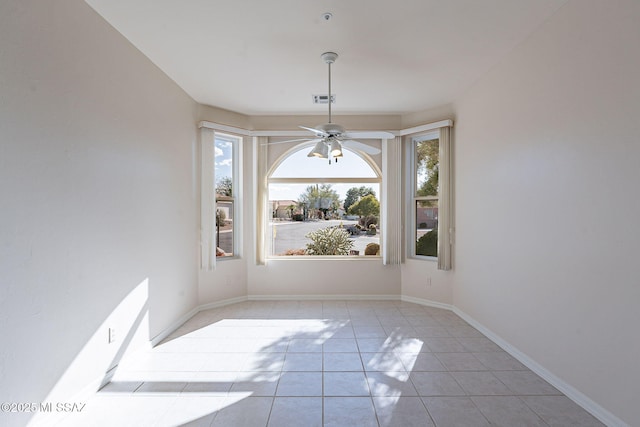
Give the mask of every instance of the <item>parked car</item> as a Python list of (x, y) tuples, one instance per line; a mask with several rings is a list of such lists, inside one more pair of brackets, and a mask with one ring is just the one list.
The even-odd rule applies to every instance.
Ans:
[(344, 229), (349, 232), (350, 235), (358, 235), (362, 232), (361, 231), (355, 224), (350, 224), (345, 226), (344, 225)]

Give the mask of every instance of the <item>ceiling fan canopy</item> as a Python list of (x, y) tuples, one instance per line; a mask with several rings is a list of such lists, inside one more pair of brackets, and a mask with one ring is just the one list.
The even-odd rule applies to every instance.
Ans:
[(308, 155), (308, 157), (316, 157), (325, 159), (329, 159), (329, 165), (334, 159), (337, 163), (338, 158), (343, 157), (342, 146), (347, 147), (373, 155), (381, 153), (379, 149), (352, 139), (352, 138), (375, 139), (386, 139), (393, 138), (395, 135), (389, 132), (380, 131), (358, 132), (349, 132), (342, 126), (332, 122), (332, 115), (331, 66), (338, 58), (338, 54), (334, 52), (325, 52), (321, 56), (324, 61), (328, 64), (328, 89), (329, 94), (328, 111), (328, 122), (317, 126), (313, 128), (302, 126), (298, 126), (314, 134), (316, 138), (311, 138), (296, 140), (282, 141), (281, 143), (300, 141), (316, 143), (314, 147)]

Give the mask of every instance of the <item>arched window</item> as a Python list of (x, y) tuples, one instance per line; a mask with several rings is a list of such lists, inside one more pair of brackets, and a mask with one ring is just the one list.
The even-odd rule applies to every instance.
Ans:
[(328, 160), (307, 157), (309, 145), (301, 145), (290, 150), (275, 161), (268, 175), (268, 196), (271, 222), (267, 228), (267, 253), (269, 257), (327, 255), (363, 256), (367, 254), (380, 255), (380, 217), (381, 175), (380, 168), (372, 158), (344, 147), (344, 157), (329, 164)]

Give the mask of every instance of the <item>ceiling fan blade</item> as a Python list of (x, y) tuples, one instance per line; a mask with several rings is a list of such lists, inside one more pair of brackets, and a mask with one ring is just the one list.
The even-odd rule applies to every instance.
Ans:
[(389, 132), (381, 131), (366, 131), (362, 132), (347, 132), (344, 136), (348, 138), (371, 139), (390, 139), (395, 138), (395, 135)]
[(378, 154), (382, 151), (379, 149), (360, 142), (352, 140), (342, 140), (341, 143), (343, 147), (352, 148), (356, 150), (364, 152), (373, 155)]
[(308, 131), (312, 132), (318, 136), (328, 136), (326, 133), (321, 130), (316, 129), (303, 126), (299, 126), (299, 127)]
[(282, 141), (270, 142), (264, 145), (274, 145), (286, 143), (299, 142), (311, 142), (315, 143), (319, 141), (321, 139), (304, 138), (302, 139), (297, 139)]

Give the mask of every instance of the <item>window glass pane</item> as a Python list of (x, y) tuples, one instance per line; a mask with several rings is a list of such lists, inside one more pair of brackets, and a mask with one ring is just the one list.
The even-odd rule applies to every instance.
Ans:
[(300, 150), (287, 157), (278, 167), (271, 176), (275, 178), (374, 178), (378, 176), (368, 163), (355, 153), (345, 148), (343, 150), (345, 155), (336, 162), (335, 159), (329, 167), (328, 160), (324, 159), (310, 158), (306, 156), (313, 147), (311, 146)]
[[(271, 216), (267, 239), (269, 243), (268, 252), (270, 256), (293, 255), (379, 255), (380, 236), (378, 227), (380, 211), (379, 196), (380, 185), (376, 183), (355, 183), (301, 184), (293, 182), (269, 184), (269, 205)], [(349, 208), (347, 213), (345, 205)]]
[(234, 169), (234, 153), (241, 139), (231, 135), (216, 133), (214, 149), (215, 185), (216, 214), (215, 227), (217, 246), (217, 256), (225, 256), (230, 257), (236, 255), (234, 251), (235, 247), (234, 218), (235, 214), (235, 203), (236, 189), (234, 180), (236, 176)]
[(415, 205), (416, 231), (415, 239), (416, 243), (415, 251), (416, 255), (429, 256), (437, 256), (438, 230), (437, 231), (438, 219), (438, 199), (432, 200), (416, 200)]
[(216, 235), (217, 247), (225, 253), (218, 251), (217, 252), (216, 256), (234, 256), (234, 205), (233, 200), (225, 200), (223, 197), (216, 200)]
[(438, 181), (439, 175), (439, 139), (430, 139), (432, 140), (415, 141), (416, 171), (416, 175), (415, 179), (416, 185), (416, 196), (437, 196), (439, 189)]
[(230, 137), (223, 135), (216, 134), (215, 141), (215, 160), (216, 195), (233, 196), (233, 146), (236, 138)]

